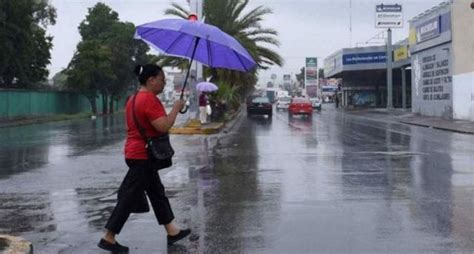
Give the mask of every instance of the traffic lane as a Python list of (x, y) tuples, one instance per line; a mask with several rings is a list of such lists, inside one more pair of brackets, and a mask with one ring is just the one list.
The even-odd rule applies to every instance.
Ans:
[[(53, 164), (58, 163), (65, 158), (78, 156), (91, 153), (106, 146), (115, 145), (124, 140), (126, 133), (123, 113), (100, 117), (95, 120), (85, 119), (29, 125), (4, 128), (0, 128), (0, 179), (7, 178), (16, 174), (24, 173)], [(188, 112), (187, 114), (181, 115), (176, 119), (176, 125), (183, 124), (192, 112)], [(167, 111), (171, 110), (167, 107)]]
[[(0, 180), (0, 233), (20, 235), (33, 242), (37, 253), (57, 253), (62, 251), (73, 253), (92, 253), (97, 252), (96, 242), (101, 236), (105, 224), (116, 202), (116, 192), (127, 170), (123, 157), (123, 146), (125, 131), (123, 117), (119, 116), (116, 120), (98, 118), (95, 122), (85, 119), (76, 121), (32, 126), (20, 130), (2, 129), (10, 136), (2, 136), (4, 142), (2, 148), (6, 150), (21, 151), (22, 156), (30, 165), (39, 161), (34, 167), (18, 168), (18, 164), (8, 162), (17, 159), (4, 156), (1, 162), (3, 176)], [(177, 218), (177, 222), (183, 226), (189, 225), (189, 216), (185, 215), (188, 206), (180, 205), (187, 195), (190, 170), (195, 172), (197, 167), (206, 164), (205, 153), (195, 153), (202, 150), (202, 137), (171, 136), (172, 142), (177, 151), (173, 168), (160, 171)], [(130, 238), (135, 240), (142, 249), (154, 252), (166, 250), (166, 235), (160, 230), (152, 213), (142, 216), (131, 216), (131, 230)], [(156, 238), (147, 238), (143, 246), (139, 245), (144, 240), (137, 238), (146, 235), (156, 235)], [(26, 148), (34, 145), (36, 153)], [(163, 244), (157, 244), (161, 238)]]
[(80, 156), (81, 154), (90, 153), (96, 149), (122, 141), (124, 137), (123, 117), (118, 115), (107, 117), (101, 117), (94, 121), (87, 119), (82, 119), (70, 121), (39, 124), (4, 128), (0, 128), (0, 179), (7, 178), (16, 174), (25, 173), (48, 165), (57, 163), (68, 157)]
[[(219, 141), (214, 148), (212, 138), (172, 136), (178, 151), (175, 167), (161, 173), (179, 224), (192, 226), (194, 232), (193, 239), (170, 249), (166, 248), (164, 231), (157, 224), (152, 214), (132, 216), (120, 237), (136, 252), (266, 252), (312, 252), (316, 250), (341, 251), (349, 250), (360, 252), (383, 249), (399, 252), (392, 242), (406, 241), (407, 245), (400, 250), (462, 250), (466, 237), (473, 236), (469, 232), (469, 218), (463, 220), (464, 230), (455, 237), (435, 239), (434, 235), (445, 234), (451, 227), (436, 226), (439, 221), (451, 222), (450, 209), (457, 208), (456, 214), (468, 213), (471, 203), (457, 200), (454, 206), (446, 208), (446, 199), (433, 198), (429, 199), (419, 194), (428, 193), (436, 188), (421, 184), (415, 188), (408, 183), (406, 169), (386, 169), (387, 160), (413, 160), (414, 154), (388, 153), (384, 150), (357, 150), (357, 142), (375, 130), (356, 135), (345, 135), (337, 126), (372, 126), (383, 129), (386, 124), (347, 118), (340, 114), (325, 114), (324, 109), (319, 116), (316, 112), (311, 119), (299, 118), (289, 121), (284, 113), (276, 114), (272, 120), (259, 117), (246, 119), (235, 127), (235, 132)], [(95, 245), (107, 217), (115, 203), (115, 191), (125, 173), (120, 144), (101, 148), (83, 156), (69, 157), (64, 162), (71, 170), (65, 170), (60, 165), (54, 170), (40, 169), (14, 179), (10, 186), (17, 186), (19, 194), (9, 198), (11, 204), (21, 204), (9, 208), (10, 216), (20, 214), (15, 224), (25, 223), (21, 234), (30, 239), (46, 253), (63, 251), (75, 253), (88, 253), (96, 251)], [(50, 171), (49, 177), (41, 178), (33, 193), (20, 188), (26, 178), (34, 179)], [(446, 181), (441, 177), (433, 177), (434, 181), (441, 183), (441, 190), (434, 194), (442, 197), (447, 191)], [(407, 139), (393, 138), (395, 144), (389, 146), (408, 147)], [(406, 126), (392, 126), (388, 132), (407, 133)], [(380, 148), (382, 133), (372, 140)], [(458, 197), (466, 197), (466, 191), (456, 191)], [(422, 243), (415, 243), (409, 236), (419, 239), (422, 234)], [(368, 168), (356, 165), (374, 161)], [(65, 179), (68, 185), (51, 179)], [(349, 242), (346, 247), (340, 247), (340, 241)], [(444, 243), (448, 243), (446, 249), (438, 246)], [(50, 186), (57, 191), (51, 195)], [(422, 174), (417, 180), (429, 177)], [(380, 245), (374, 241), (382, 238)], [(373, 242), (363, 246), (362, 242)], [(373, 221), (378, 221), (376, 229)], [(103, 174), (96, 174), (101, 169)]]
[[(337, 112), (328, 113), (325, 109), (320, 113), (315, 113), (311, 119), (303, 118), (288, 119), (285, 111), (275, 114), (269, 126), (266, 118), (250, 118), (239, 139), (250, 135), (249, 130), (255, 134), (258, 168), (256, 175), (262, 188), (272, 186), (271, 194), (280, 193), (273, 201), (278, 200), (276, 207), (281, 208), (270, 213), (279, 218), (272, 220), (270, 235), (261, 234), (259, 238), (267, 240), (265, 252), (287, 252), (293, 250), (304, 250), (376, 252), (381, 251), (402, 252), (465, 251), (470, 249), (473, 225), (472, 218), (464, 214), (473, 212), (472, 192), (473, 187), (471, 162), (472, 148), (469, 144), (473, 141), (470, 136), (434, 131), (429, 129), (356, 118)], [(230, 149), (229, 154), (239, 153)], [(241, 152), (253, 150), (243, 148)], [(463, 221), (463, 226), (459, 227), (459, 221)], [(268, 179), (270, 185), (263, 184)], [(236, 161), (242, 158), (232, 158)], [(341, 241), (348, 244), (341, 245)]]

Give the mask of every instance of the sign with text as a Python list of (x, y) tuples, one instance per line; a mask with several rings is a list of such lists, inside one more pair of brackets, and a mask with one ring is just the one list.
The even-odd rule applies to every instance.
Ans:
[(369, 52), (367, 53), (347, 54), (343, 54), (343, 65), (361, 64), (382, 63), (386, 62), (386, 53), (384, 52)]
[(315, 57), (308, 57), (306, 58), (305, 73), (305, 87), (308, 85), (316, 85), (317, 83), (318, 67), (317, 66), (317, 58)]
[(421, 93), (421, 97), (423, 101), (431, 101), (450, 100), (451, 96), (452, 74), (450, 66), (450, 56), (448, 50), (440, 49), (434, 49), (416, 55), (413, 59), (412, 71), (413, 73), (413, 81), (417, 97)]
[(306, 67), (310, 67), (317, 68), (317, 58), (315, 57), (307, 57), (306, 60)]
[(408, 57), (408, 50), (407, 46), (402, 46), (394, 50), (394, 61), (396, 62), (407, 59)]
[(376, 5), (375, 18), (375, 27), (378, 28), (403, 28), (403, 17), (402, 6), (398, 4), (388, 4), (390, 5), (384, 4), (379, 4), (381, 5)]
[(421, 25), (416, 28), (416, 35), (417, 41), (418, 43), (424, 41), (434, 38), (440, 35), (440, 26), (439, 17), (435, 17), (425, 22)]

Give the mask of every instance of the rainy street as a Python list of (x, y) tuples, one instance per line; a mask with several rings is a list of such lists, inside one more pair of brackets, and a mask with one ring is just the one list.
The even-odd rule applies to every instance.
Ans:
[[(132, 215), (117, 240), (131, 248), (131, 253), (468, 253), (474, 249), (474, 136), (400, 124), (382, 117), (376, 119), (337, 111), (332, 104), (324, 104), (322, 112), (315, 112), (311, 118), (297, 117), (290, 119), (285, 111), (275, 112), (272, 120), (265, 117), (247, 117), (243, 112), (233, 126), (221, 134), (210, 136), (172, 136), (176, 154), (173, 167), (160, 172), (176, 217), (177, 224), (194, 230), (191, 237), (172, 247), (166, 247), (166, 231), (158, 225), (152, 213)], [(115, 204), (117, 189), (127, 170), (123, 159), (124, 125), (122, 115), (94, 120), (89, 119), (0, 129), (0, 233), (20, 236), (33, 242), (35, 253), (103, 253), (96, 246), (109, 215)]]

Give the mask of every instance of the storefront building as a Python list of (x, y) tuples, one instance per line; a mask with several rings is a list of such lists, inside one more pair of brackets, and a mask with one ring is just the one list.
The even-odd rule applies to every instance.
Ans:
[(470, 9), (471, 0), (451, 0), (443, 3), (417, 16), (410, 21), (410, 32), (409, 39), (411, 59), (413, 87), (412, 100), (412, 111), (421, 115), (441, 117), (447, 119), (457, 119), (474, 121), (474, 34), (473, 30), (474, 18), (474, 10)]
[[(336, 52), (325, 59), (325, 76), (331, 78), (342, 78), (342, 83), (339, 94), (342, 107), (386, 107), (387, 88), (386, 71), (387, 66), (386, 59), (386, 46), (370, 47), (347, 48)], [(393, 105), (396, 107), (409, 107), (410, 101), (406, 95), (410, 93), (410, 71), (405, 68), (411, 64), (406, 50), (407, 46), (407, 41), (403, 41), (393, 47), (399, 50), (400, 57), (396, 58), (393, 64)], [(405, 48), (405, 52), (399, 48)]]

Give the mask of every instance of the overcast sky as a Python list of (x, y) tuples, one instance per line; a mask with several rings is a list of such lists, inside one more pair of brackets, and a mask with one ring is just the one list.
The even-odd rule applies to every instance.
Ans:
[[(402, 0), (394, 1), (372, 0), (250, 0), (249, 10), (261, 5), (268, 7), (273, 10), (273, 14), (267, 15), (262, 25), (276, 29), (279, 33), (280, 47), (276, 49), (285, 60), (285, 65), (280, 68), (274, 68), (260, 73), (260, 82), (266, 83), (273, 72), (280, 80), (283, 74), (293, 74), (298, 73), (300, 68), (304, 66), (305, 57), (318, 57), (318, 65), (322, 69), (324, 58), (342, 48), (360, 45), (384, 30), (374, 28), (375, 5), (382, 3), (386, 4), (397, 3), (403, 5), (404, 20), (405, 24), (403, 29), (393, 29), (393, 43), (408, 37), (408, 20), (422, 12), (443, 2), (443, 0)], [(71, 59), (78, 43), (81, 39), (77, 28), (80, 22), (84, 20), (89, 8), (93, 7), (98, 2), (104, 2), (119, 14), (120, 20), (132, 22), (137, 25), (168, 17), (163, 14), (165, 9), (169, 7), (172, 1), (183, 5), (187, 4), (185, 0), (108, 0), (104, 1), (86, 0), (51, 0), (52, 5), (57, 9), (57, 24), (49, 27), (48, 32), (54, 37), (51, 63), (50, 68), (50, 76), (65, 68)]]

